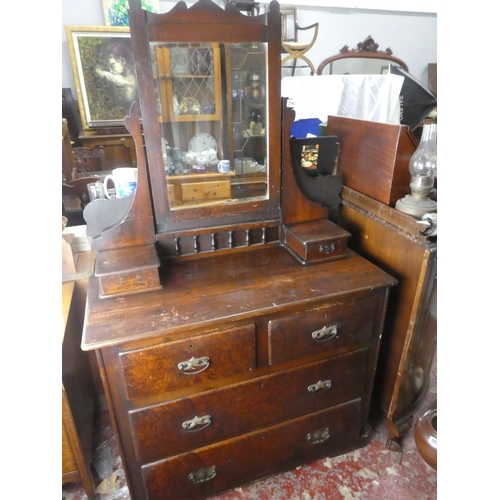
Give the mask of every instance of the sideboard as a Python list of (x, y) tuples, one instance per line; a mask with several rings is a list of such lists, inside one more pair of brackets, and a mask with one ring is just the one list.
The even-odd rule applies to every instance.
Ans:
[(383, 336), (373, 402), (385, 413), (389, 433), (387, 445), (392, 449), (398, 450), (403, 436), (413, 424), (413, 415), (426, 396), (432, 363), (436, 352), (437, 334), (437, 236), (428, 237), (424, 234), (426, 227), (410, 216), (344, 185), (338, 224), (351, 233), (350, 244), (352, 248), (399, 280), (398, 285), (391, 293)]

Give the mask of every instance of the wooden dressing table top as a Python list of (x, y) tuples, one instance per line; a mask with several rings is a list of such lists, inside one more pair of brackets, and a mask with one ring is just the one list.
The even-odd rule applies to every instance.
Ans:
[[(93, 275), (89, 281), (85, 326), (82, 341), (82, 348), (87, 351), (124, 342), (152, 337), (166, 330), (171, 334), (189, 329), (218, 327), (229, 320), (235, 321), (253, 317), (258, 314), (276, 313), (293, 303), (315, 306), (316, 302), (343, 295), (347, 289), (352, 294), (369, 292), (373, 289), (396, 285), (396, 280), (363, 258), (348, 250), (348, 257), (343, 260), (302, 267), (283, 247), (274, 246), (258, 250), (169, 263), (162, 271), (163, 288), (159, 290), (111, 298), (99, 299), (98, 279)], [(297, 287), (297, 283), (308, 283), (303, 287)]]

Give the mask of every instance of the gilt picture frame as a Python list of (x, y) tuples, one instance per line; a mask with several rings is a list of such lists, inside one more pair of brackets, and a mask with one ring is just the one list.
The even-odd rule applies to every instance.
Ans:
[(77, 26), (65, 26), (66, 34), (76, 93), (82, 124), (83, 130), (91, 130), (101, 127), (116, 127), (123, 126), (131, 105), (137, 98), (136, 76), (131, 47), (130, 31), (129, 27)]

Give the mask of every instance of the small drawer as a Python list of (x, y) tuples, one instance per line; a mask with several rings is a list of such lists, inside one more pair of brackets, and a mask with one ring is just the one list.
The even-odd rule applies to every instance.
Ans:
[(136, 292), (143, 290), (159, 289), (161, 286), (158, 270), (156, 267), (151, 269), (145, 269), (100, 276), (99, 277), (100, 291), (99, 289), (100, 296), (106, 296)]
[(223, 442), (218, 445), (206, 447), (193, 452), (150, 464), (142, 467), (142, 474), (148, 500), (164, 500), (167, 491), (169, 499), (203, 499), (241, 485), (325, 456), (336, 456), (364, 445), (366, 441), (360, 437), (361, 423), (361, 400), (357, 399), (348, 403), (289, 421), (285, 423)]
[(298, 260), (303, 264), (308, 264), (345, 258), (347, 249), (347, 240), (352, 235), (329, 220), (319, 220), (286, 226), (283, 227), (284, 241), (284, 245), (292, 254)]
[(364, 389), (369, 349), (362, 349), (347, 354), (301, 367), (258, 378), (223, 388), (140, 409), (129, 411), (129, 417), (136, 457), (139, 463), (151, 462), (175, 455), (275, 424), (293, 418), (320, 410), (360, 397)]
[(192, 337), (146, 348), (120, 353), (120, 360), (128, 399), (133, 400), (137, 398), (155, 395), (178, 389), (189, 387), (197, 384), (254, 370), (256, 365), (256, 354), (255, 325), (251, 324), (240, 327)]
[(226, 199), (231, 197), (231, 187), (230, 180), (223, 181), (210, 181), (194, 183), (193, 182), (187, 183), (181, 183), (181, 192), (183, 201), (197, 201), (219, 199)]
[(268, 325), (269, 363), (274, 365), (309, 356), (320, 354), (331, 355), (338, 347), (345, 346), (370, 339), (374, 332), (374, 323), (378, 297), (372, 296), (361, 300), (342, 303), (328, 307), (270, 321)]

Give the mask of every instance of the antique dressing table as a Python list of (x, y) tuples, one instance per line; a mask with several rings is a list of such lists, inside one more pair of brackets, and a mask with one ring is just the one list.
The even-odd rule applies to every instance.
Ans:
[[(295, 115), (280, 98), (280, 16), (278, 2), (272, 1), (267, 15), (245, 16), (229, 3), (224, 10), (209, 0), (201, 0), (188, 9), (182, 1), (165, 15), (142, 11), (139, 0), (130, 0), (129, 18), (141, 105), (133, 103), (125, 123), (136, 144), (138, 175), (137, 190), (130, 197), (91, 201), (84, 213), (96, 258), (95, 272), (89, 281), (82, 349), (95, 351), (131, 495), (134, 500), (194, 499), (207, 497), (322, 457), (338, 455), (366, 445), (369, 435), (367, 420), (388, 295), (396, 280), (348, 248), (349, 234), (328, 219), (329, 210), (335, 205), (342, 185), (331, 175), (316, 180), (298, 169), (289, 131)], [(201, 137), (217, 148), (217, 160), (229, 159), (233, 172), (222, 180), (229, 185), (229, 196), (217, 200), (210, 196), (210, 186), (201, 186), (208, 196), (173, 200), (171, 186), (189, 175), (206, 183), (209, 162), (202, 173), (189, 164), (187, 153), (204, 156), (192, 146)], [(252, 174), (235, 169), (238, 158), (253, 158), (263, 169), (264, 187), (243, 198), (235, 187), (252, 181)], [(302, 192), (309, 183), (324, 183), (332, 187), (317, 201), (306, 198)], [(196, 99), (200, 106), (191, 114), (175, 113), (175, 102)], [(259, 110), (263, 132), (250, 136), (246, 123)], [(259, 92), (246, 92), (246, 81), (259, 81)]]

